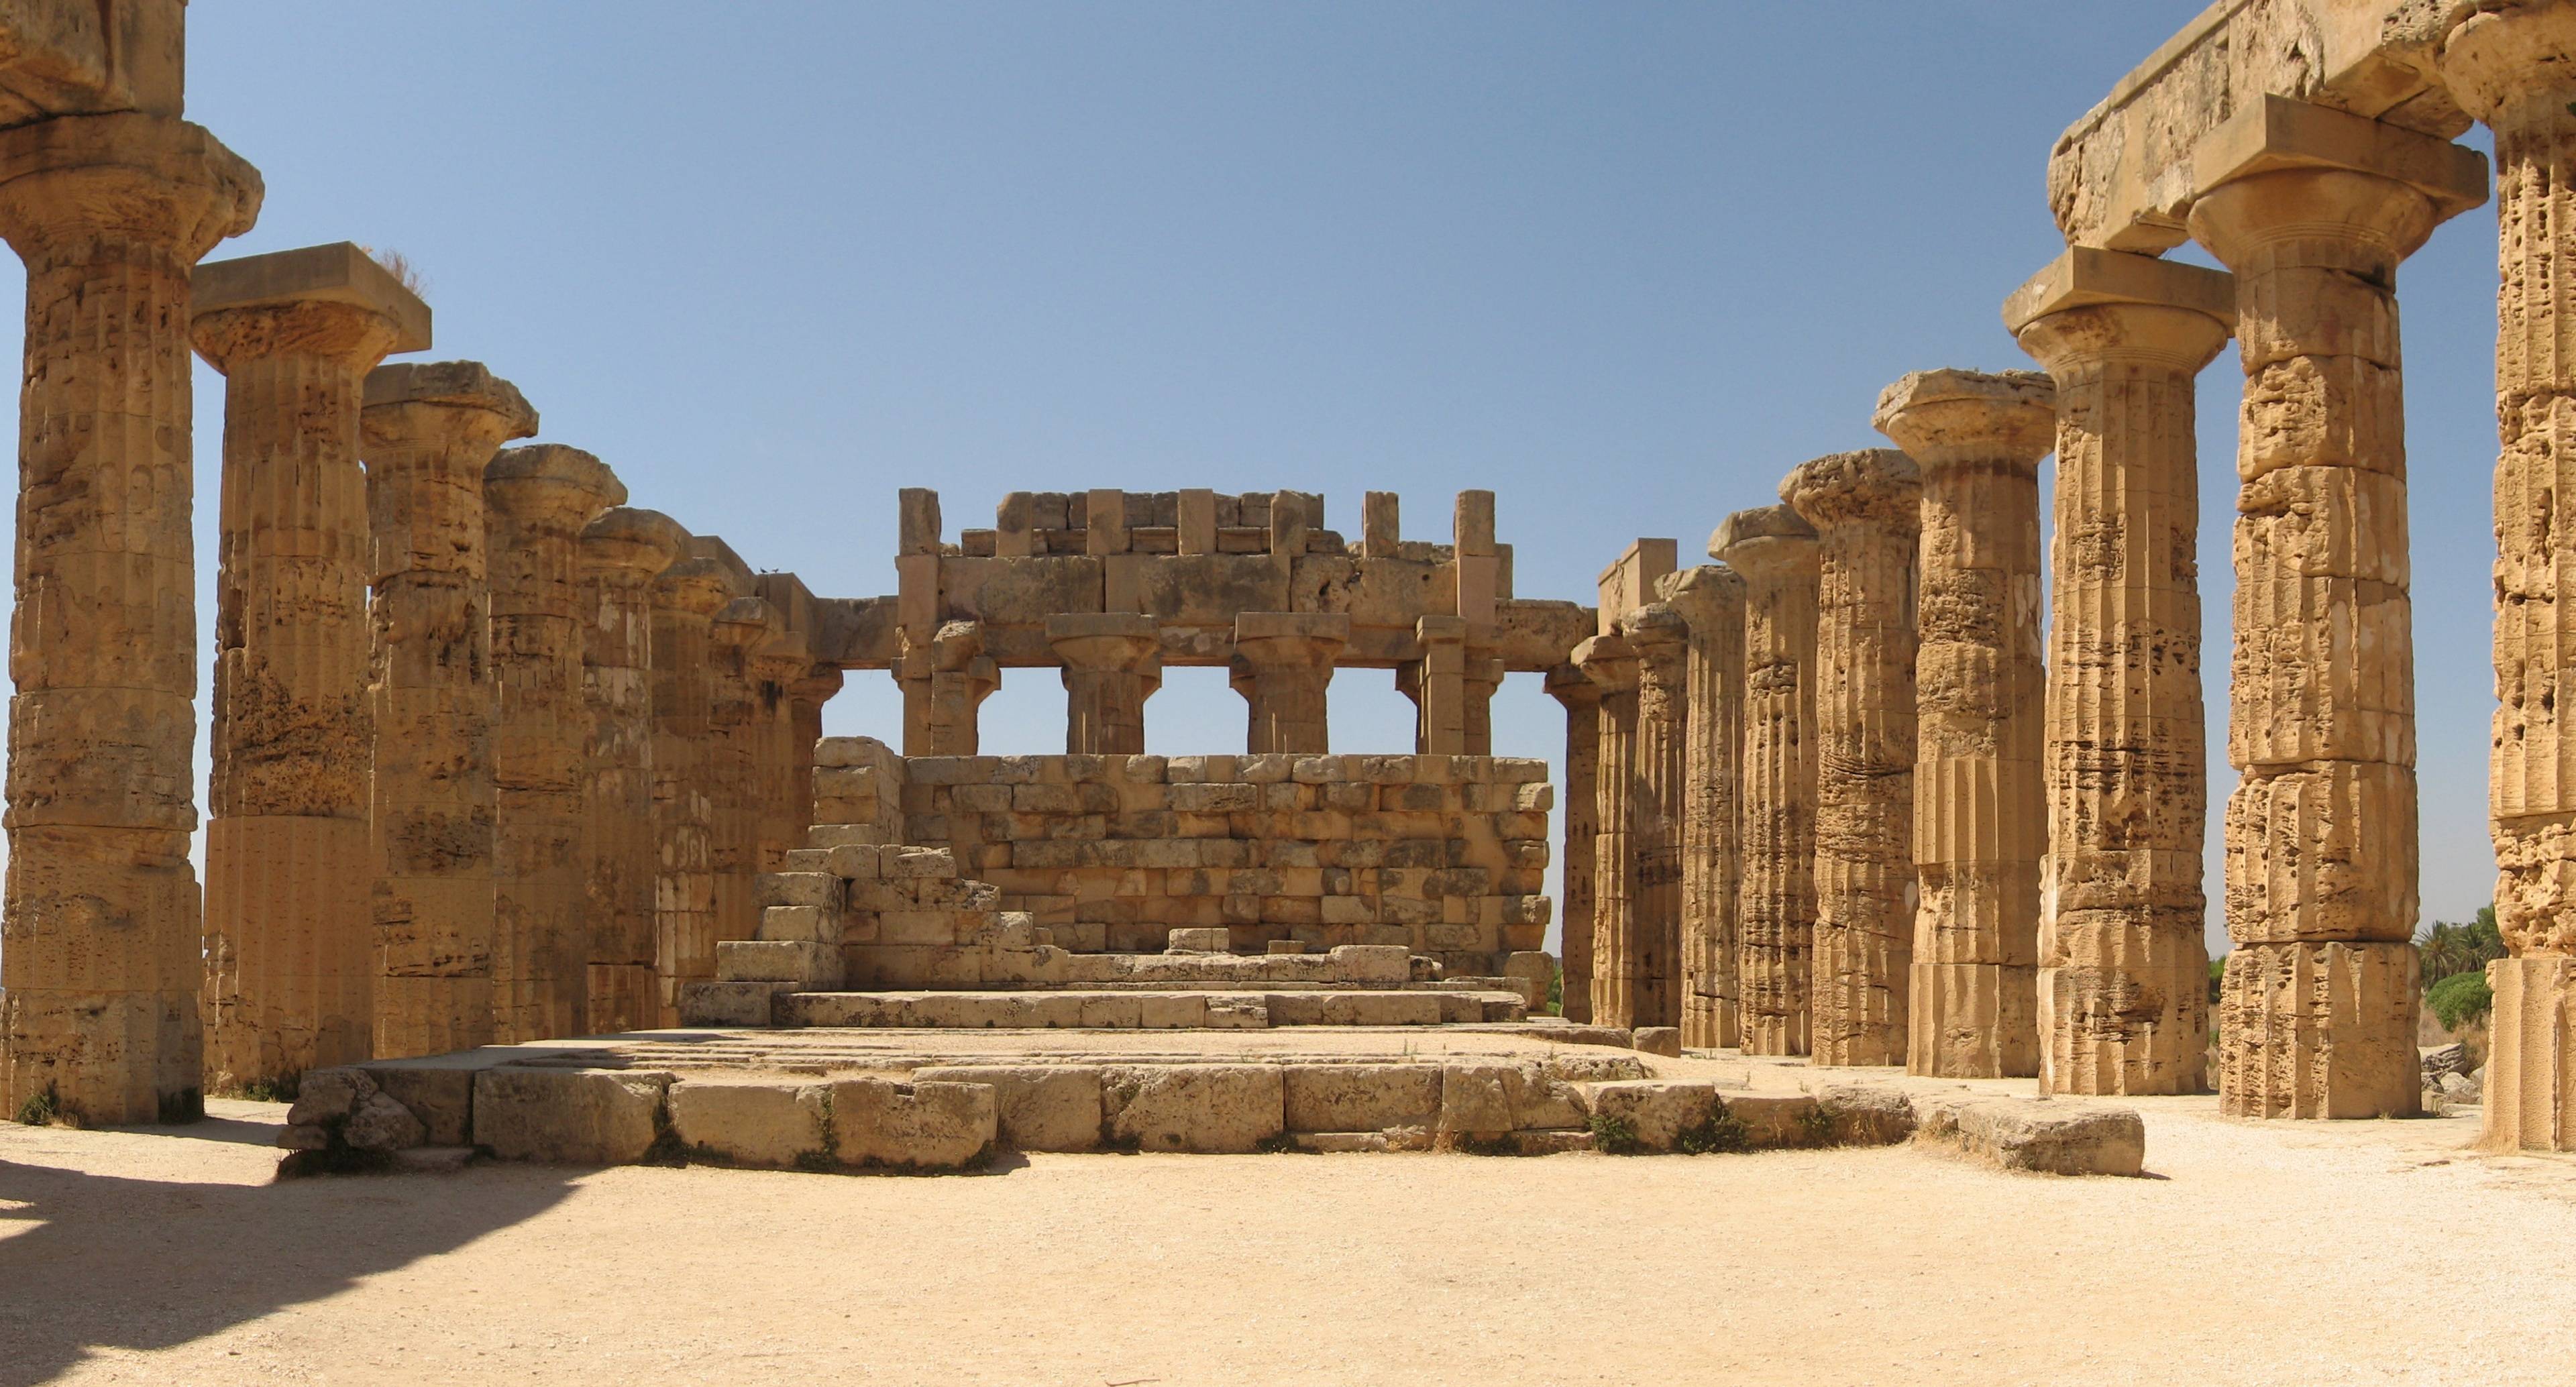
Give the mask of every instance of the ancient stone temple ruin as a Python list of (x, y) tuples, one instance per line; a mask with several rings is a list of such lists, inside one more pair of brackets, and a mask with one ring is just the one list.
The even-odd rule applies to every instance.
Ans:
[[(2258, 1119), (2406, 1116), (2418, 1108), (2413, 667), (2397, 267), (2439, 224), (2489, 199), (2486, 160), (2452, 140), (2491, 127), (2501, 260), (2492, 829), (2502, 870), (2489, 1143), (2504, 1150), (2576, 1146), (2576, 756), (2556, 717), (2571, 658), (2557, 607), (2575, 536), (2552, 522), (2576, 401), (2557, 322), (2576, 249), (2576, 3), (2228, 0), (2199, 16), (2052, 145), (2046, 172), (2064, 252), (2003, 299), (2002, 328), (2041, 370), (1919, 370), (1849, 413), (1895, 446), (1778, 460), (1782, 481), (1706, 498), (1707, 564), (1652, 536), (1625, 545), (1581, 600), (1518, 594), (1492, 491), (1459, 493), (1438, 538), (1406, 538), (1395, 493), (1366, 493), (1348, 536), (1302, 491), (1019, 492), (952, 537), (931, 490), (894, 496), (892, 593), (835, 598), (632, 495), (612, 460), (539, 436), (542, 389), (472, 360), (430, 361), (432, 314), (412, 285), (351, 243), (196, 263), (259, 213), (258, 174), (181, 114), (181, 0), (111, 0), (0, 11), (0, 231), (28, 266), (0, 1064), (8, 1111), (112, 1124), (193, 1117), (207, 1089), (296, 1089), (299, 1151), (475, 1147), (512, 1157), (956, 1166), (998, 1141), (1035, 1149), (1739, 1147), (1891, 1130), (1865, 1098), (1783, 1107), (1654, 1067), (1718, 1051), (1957, 1079), (2032, 1079), (2041, 1095), (2218, 1094), (2225, 1112)], [(2222, 910), (2233, 945), (2212, 1027), (2195, 382), (2233, 339), (2241, 364)], [(225, 378), (207, 795), (198, 801), (190, 349)], [(1245, 706), (1242, 745), (1146, 754), (1165, 671), (1221, 667)], [(1052, 670), (1066, 693), (1062, 755), (983, 755), (978, 711), (1008, 670)], [(1417, 710), (1410, 746), (1331, 746), (1331, 692), (1355, 671), (1392, 680)], [(1567, 719), (1549, 760), (1496, 755), (1491, 705), (1509, 674), (1542, 682)], [(824, 738), (824, 705), (851, 678), (897, 684), (901, 726)], [(1191, 1058), (1150, 1042), (1170, 1030), (1264, 1033)], [(1004, 1057), (969, 1033), (1084, 1032)], [(2006, 1118), (1923, 1118), (1971, 1144)], [(2193, 240), (2225, 271), (2163, 258)]]

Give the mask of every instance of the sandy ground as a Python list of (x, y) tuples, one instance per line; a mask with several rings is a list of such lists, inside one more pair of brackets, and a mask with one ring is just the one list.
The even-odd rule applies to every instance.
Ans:
[(1365, 1383), (2476, 1383), (2576, 1379), (2576, 1162), (2463, 1154), (2475, 1118), (2327, 1125), (2229, 1123), (2202, 1098), (2146, 1101), (2152, 1180), (2011, 1176), (1912, 1148), (1706, 1157), (1034, 1156), (985, 1177), (917, 1178), (634, 1168), (593, 1171), (486, 1165), (459, 1174), (270, 1183), (277, 1106), (220, 1102), (218, 1120), (182, 1129), (87, 1133), (0, 1125), (0, 1382), (627, 1384), (648, 1381), (1062, 1384)]

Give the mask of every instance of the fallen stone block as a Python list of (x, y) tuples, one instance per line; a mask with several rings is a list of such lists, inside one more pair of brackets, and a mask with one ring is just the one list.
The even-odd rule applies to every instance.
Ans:
[(473, 1103), (473, 1140), (501, 1159), (553, 1163), (610, 1165), (639, 1162), (651, 1151), (662, 1129), (664, 1097), (674, 1077), (668, 1073), (539, 1068), (493, 1067), (476, 1073)]
[(1918, 1100), (1919, 1121), (1915, 1139), (1947, 1146), (2006, 1169), (2066, 1175), (2139, 1175), (2143, 1169), (2144, 1134), (2141, 1116), (2133, 1109), (2057, 1101), (2041, 1102), (1996, 1098), (1941, 1098)]
[(980, 1161), (998, 1136), (998, 1107), (992, 1086), (979, 1083), (926, 1082), (900, 1083), (878, 1078), (842, 1080), (830, 1086), (836, 1158), (844, 1165), (930, 1171), (966, 1168)]
[(1285, 1131), (1283, 1069), (1274, 1065), (1157, 1065), (1153, 1066), (1110, 1066), (1103, 1069), (1103, 1110), (1110, 1141), (1144, 1151), (1247, 1153)]
[(1633, 1048), (1641, 1052), (1676, 1058), (1680, 1057), (1682, 1049), (1679, 1029), (1675, 1027), (1653, 1026), (1641, 1026), (1632, 1029), (1631, 1040)]
[(1312, 1064), (1287, 1067), (1283, 1078), (1284, 1118), (1287, 1129), (1298, 1133), (1380, 1131), (1390, 1128), (1433, 1125), (1440, 1115), (1443, 1070), (1433, 1064)]
[(1911, 1138), (1919, 1127), (1919, 1114), (1910, 1100), (1898, 1090), (1860, 1085), (1832, 1085), (1823, 1088), (1815, 1095), (1827, 1129), (1827, 1144), (1861, 1146), (1893, 1145)]
[(1103, 1127), (1101, 1070), (1097, 1067), (1062, 1065), (942, 1065), (914, 1070), (913, 1082), (984, 1084), (994, 1090), (999, 1141), (1022, 1152), (1079, 1152), (1099, 1149)]
[(1714, 1084), (1708, 1081), (1644, 1079), (1598, 1083), (1583, 1086), (1597, 1148), (1613, 1154), (1683, 1150), (1686, 1135), (1707, 1132), (1721, 1111)]
[(669, 1117), (673, 1135), (691, 1155), (738, 1165), (781, 1169), (828, 1160), (824, 1123), (827, 1089), (824, 1085), (688, 1078), (669, 1089)]

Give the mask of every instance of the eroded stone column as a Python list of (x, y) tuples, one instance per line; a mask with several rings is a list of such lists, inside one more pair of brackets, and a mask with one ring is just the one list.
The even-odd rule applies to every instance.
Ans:
[(2055, 380), (2059, 411), (2044, 763), (2051, 845), (2042, 867), (2038, 1018), (2042, 1091), (2092, 1095), (2200, 1092), (2208, 1019), (2202, 854), (2207, 795), (2201, 686), (2193, 379), (2226, 341), (2234, 315), (2231, 280), (2221, 273), (2124, 253), (2074, 248), (2007, 300), (2006, 325)]
[(1744, 582), (1734, 571), (1712, 563), (1682, 570), (1661, 580), (1661, 597), (1687, 623), (1687, 737), (1681, 846), (1682, 1042), (1690, 1048), (1735, 1047), (1741, 1042), (1737, 975), (1739, 860), (1737, 793), (1744, 669)]
[(1141, 613), (1060, 614), (1047, 618), (1046, 633), (1052, 649), (1063, 665), (1062, 676), (1068, 703), (1066, 750), (1073, 754), (1139, 755), (1145, 753), (1144, 704), (1161, 684), (1161, 649), (1156, 620)]
[(905, 754), (947, 756), (976, 755), (980, 744), (978, 714), (981, 702), (999, 687), (1000, 675), (996, 663), (983, 653), (981, 624), (968, 621), (952, 621), (941, 624), (926, 643), (908, 646), (894, 671), (905, 697)]
[(1307, 613), (1242, 613), (1235, 624), (1236, 659), (1229, 682), (1249, 703), (1248, 752), (1323, 753), (1329, 750), (1327, 692), (1336, 656), (1350, 638), (1348, 615)]
[(784, 622), (768, 601), (749, 595), (736, 598), (715, 614), (710, 630), (713, 673), (707, 753), (700, 771), (711, 796), (710, 865), (715, 942), (756, 938), (760, 908), (757, 899), (760, 833), (763, 802), (761, 765), (768, 724), (759, 668), (759, 653), (784, 633)]
[(650, 510), (619, 507), (600, 512), (580, 534), (583, 692), (590, 719), (582, 863), (586, 881), (584, 904), (589, 937), (585, 1032), (601, 1034), (654, 1027), (660, 1023), (657, 977), (655, 891), (658, 848), (653, 817), (651, 595), (655, 578), (687, 549), (688, 533), (668, 517)]
[(2418, 1109), (2417, 825), (2406, 487), (2395, 270), (2441, 219), (2485, 200), (2485, 162), (2471, 150), (2343, 113), (2270, 96), (2214, 131), (2194, 153), (2200, 188), (2187, 222), (2195, 237), (2236, 274), (2239, 348), (2247, 378), (2240, 431), (2230, 758), (2241, 776), (2226, 809), (2226, 915), (2233, 944), (2219, 1006), (2221, 1110), (2237, 1116), (2314, 1118), (2413, 1115)]
[(813, 817), (815, 760), (815, 748), (822, 735), (824, 705), (844, 687), (844, 670), (827, 664), (809, 666), (789, 687), (790, 713), (789, 717), (794, 755), (791, 763), (790, 810), (800, 830), (795, 846), (804, 846), (802, 828), (810, 825)]
[(516, 389), (474, 361), (384, 365), (366, 376), (362, 431), (372, 538), (370, 623), (372, 680), (371, 917), (375, 934), (374, 1053), (379, 1059), (438, 1054), (488, 1044), (493, 1036), (494, 812), (484, 469), (503, 442), (535, 433), (539, 418)]
[(1563, 808), (1564, 837), (1561, 892), (1561, 1013), (1567, 1020), (1583, 1022), (1591, 1020), (1599, 814), (1598, 761), (1600, 748), (1599, 711), (1603, 689), (1572, 664), (1554, 668), (1546, 675), (1545, 690), (1566, 709), (1567, 742), (1560, 802)]
[(1689, 717), (1687, 654), (1689, 635), (1686, 619), (1670, 607), (1657, 603), (1633, 609), (1621, 616), (1617, 630), (1635, 656), (1636, 683), (1630, 782), (1629, 843), (1636, 864), (1626, 953), (1633, 959), (1633, 1010), (1628, 1025), (1679, 1026), (1682, 1020), (1683, 832), (1687, 798)]
[(717, 936), (713, 863), (715, 820), (713, 721), (717, 654), (711, 632), (716, 614), (740, 595), (732, 569), (716, 559), (692, 556), (673, 563), (655, 579), (651, 592), (653, 826), (658, 858), (655, 879), (656, 972), (661, 1026), (679, 1024), (679, 990), (688, 983), (714, 979)]
[(195, 274), (193, 336), (198, 349), (226, 378), (205, 912), (206, 1077), (215, 1088), (291, 1082), (304, 1071), (368, 1058), (372, 1046), (369, 812), (368, 504), (358, 438), (364, 375), (388, 352), (428, 346), (428, 308), (356, 246), (343, 243), (202, 265)]
[(1920, 477), (1914, 462), (1901, 451), (1878, 449), (1828, 455), (1798, 466), (1781, 485), (1781, 496), (1820, 532), (1817, 647), (1816, 926), (1811, 956), (1810, 1051), (1819, 1065), (1890, 1065), (1904, 1062), (1917, 883), (1912, 861), (1913, 771), (1916, 757), (1914, 564), (1919, 537)]
[(2493, 480), (2496, 529), (2494, 663), (2498, 708), (2492, 725), (2490, 826), (2499, 867), (2494, 907), (2510, 956), (2488, 964), (2494, 999), (2483, 1115), (2485, 1145), (2497, 1150), (2576, 1150), (2576, 735), (2565, 715), (2576, 695), (2576, 528), (2558, 520), (2559, 501), (2576, 490), (2576, 244), (2576, 5), (2549, 2), (2469, 14), (2445, 39), (2440, 70), (2463, 107), (2491, 128), (2495, 141), (2500, 280), (2496, 364), (2501, 452)]
[(586, 872), (581, 861), (590, 719), (582, 694), (584, 637), (580, 603), (579, 534), (595, 515), (626, 500), (625, 488), (596, 456), (563, 445), (539, 444), (504, 450), (485, 468), (494, 692), (495, 865), (494, 1038), (509, 1044), (578, 1034), (586, 1024), (589, 933), (585, 920)]
[(2045, 374), (1941, 370), (1907, 375), (1882, 394), (1873, 423), (1914, 458), (1922, 473), (1917, 672), (1918, 753), (1912, 847), (1921, 890), (1914, 921), (1908, 1072), (1948, 1077), (2022, 1077), (2038, 1073), (2036, 980), (2040, 860), (2046, 849), (2047, 801), (2042, 774), (2044, 671), (2041, 640), (2041, 552), (2037, 466), (2055, 444), (2055, 390)]
[(140, 112), (50, 119), (0, 131), (0, 232), (28, 265), (12, 650), (5, 904), (0, 902), (0, 1118), (38, 1100), (77, 1120), (106, 1124), (192, 1120), (202, 1114), (201, 901), (192, 862), (196, 662), (189, 340), (190, 266), (218, 241), (249, 229), (262, 197), (257, 173), (196, 125)]
[(1786, 505), (1735, 512), (1713, 534), (1708, 551), (1743, 576), (1745, 583), (1745, 686), (1738, 822), (1742, 868), (1738, 917), (1738, 971), (1742, 1048), (1750, 1054), (1801, 1055), (1809, 1051), (1809, 967), (1815, 916), (1813, 804), (1816, 784), (1814, 668), (1817, 636), (1818, 542), (1814, 529)]
[(755, 892), (758, 874), (784, 870), (786, 852), (804, 846), (812, 816), (810, 798), (798, 801), (798, 785), (810, 779), (812, 741), (806, 741), (799, 752), (792, 686), (812, 669), (812, 655), (803, 633), (783, 628), (749, 649), (746, 665), (754, 683), (753, 714), (756, 721), (753, 780), (755, 798), (753, 866)]
[(1573, 653), (1574, 664), (1602, 690), (1597, 712), (1596, 799), (1592, 944), (1590, 958), (1591, 1020), (1615, 1027), (1636, 1025), (1642, 963), (1637, 941), (1640, 864), (1636, 848), (1637, 770), (1635, 757), (1639, 673), (1636, 653), (1622, 636), (1606, 633), (1584, 641)]

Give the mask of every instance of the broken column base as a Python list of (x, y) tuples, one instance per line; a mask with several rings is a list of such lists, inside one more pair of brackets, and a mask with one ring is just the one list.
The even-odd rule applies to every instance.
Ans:
[(2490, 1017), (2490, 1051), (2484, 1087), (2482, 1146), (2495, 1152), (2576, 1150), (2576, 1118), (2571, 1118), (2571, 1057), (2576, 1051), (2576, 958), (2554, 955), (2526, 955), (2494, 960), (2486, 966), (2494, 1001)]
[(1907, 1067), (1911, 1074), (1953, 1078), (2031, 1077), (2039, 1073), (2036, 967), (2029, 965), (1916, 963), (1912, 964)]
[(2232, 1116), (2267, 1118), (2354, 1118), (2414, 1116), (2420, 1111), (2421, 1073), (2416, 1047), (2418, 958), (2411, 942), (2331, 942), (2241, 944), (2227, 959), (2220, 1001), (2219, 1081), (2222, 1112)]

